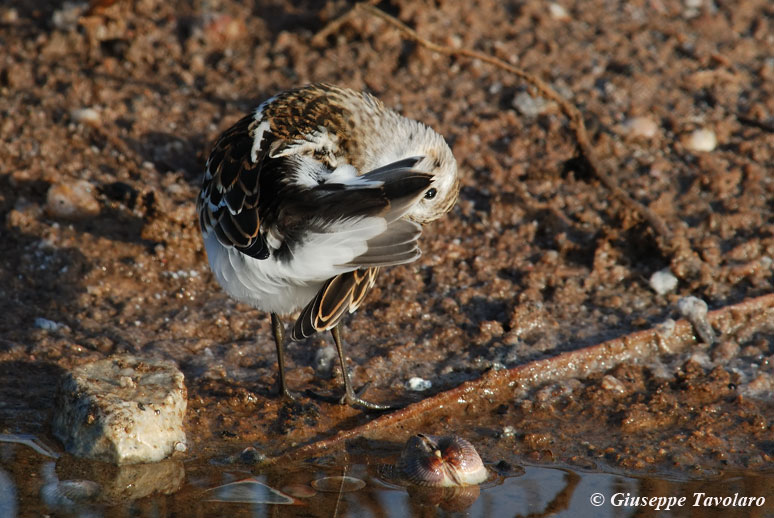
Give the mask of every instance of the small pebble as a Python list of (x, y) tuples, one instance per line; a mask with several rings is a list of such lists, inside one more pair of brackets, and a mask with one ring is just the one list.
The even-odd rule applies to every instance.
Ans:
[(664, 295), (675, 290), (678, 283), (677, 277), (673, 275), (669, 269), (663, 269), (652, 274), (649, 280), (650, 287), (659, 295)]
[(75, 180), (52, 184), (48, 190), (45, 209), (50, 217), (71, 220), (79, 220), (97, 216), (100, 211), (100, 205), (94, 194), (94, 189), (90, 183), (84, 180)]
[(82, 108), (71, 110), (70, 115), (73, 121), (94, 124), (99, 123), (101, 119), (99, 112), (93, 108)]
[(42, 330), (54, 332), (59, 330), (64, 327), (64, 325), (47, 319), (45, 318), (39, 317), (34, 320), (34, 327)]
[(523, 115), (527, 117), (535, 117), (547, 110), (548, 103), (543, 97), (533, 97), (526, 92), (519, 92), (514, 98), (511, 105), (518, 110)]
[(432, 382), (419, 377), (411, 377), (406, 384), (406, 385), (409, 390), (419, 392), (426, 391), (432, 387)]
[(705, 152), (713, 151), (717, 145), (717, 139), (716, 135), (712, 130), (706, 129), (697, 129), (689, 135), (685, 142), (685, 146), (692, 151)]
[(74, 2), (67, 1), (62, 2), (61, 7), (53, 12), (51, 20), (55, 28), (65, 32), (75, 29), (78, 25), (78, 21), (88, 6), (87, 2)]
[(565, 8), (561, 5), (555, 2), (551, 2), (548, 7), (549, 7), (549, 12), (552, 18), (557, 20), (564, 21), (569, 20), (570, 17)]
[(602, 380), (601, 385), (603, 389), (608, 391), (613, 392), (620, 394), (624, 394), (626, 392), (626, 388), (624, 384), (619, 380), (615, 377), (611, 375), (605, 375)]
[(708, 311), (708, 307), (705, 301), (696, 297), (688, 296), (680, 299), (677, 305), (680, 312), (685, 318), (691, 322), (697, 335), (703, 342), (711, 345), (715, 343), (716, 339), (715, 333), (707, 318)]
[(504, 427), (503, 428), (501, 435), (504, 438), (511, 438), (515, 437), (516, 433), (516, 429), (512, 426), (508, 425)]
[(658, 125), (652, 118), (645, 116), (641, 117), (635, 117), (627, 119), (623, 124), (624, 131), (632, 137), (636, 137), (653, 138), (658, 133)]
[(323, 378), (331, 378), (334, 362), (337, 356), (336, 349), (332, 346), (326, 346), (318, 349), (315, 354), (314, 363), (314, 368), (317, 375)]

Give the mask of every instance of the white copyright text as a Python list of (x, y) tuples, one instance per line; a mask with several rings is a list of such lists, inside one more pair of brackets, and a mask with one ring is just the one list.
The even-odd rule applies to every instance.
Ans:
[[(627, 508), (638, 507), (646, 507), (658, 511), (666, 511), (681, 507), (711, 507), (715, 508), (724, 507), (728, 508), (747, 507), (762, 507), (765, 503), (765, 496), (742, 496), (737, 493), (726, 496), (713, 495), (702, 492), (695, 492), (690, 496), (634, 496), (629, 493), (615, 493), (609, 498), (610, 506)], [(590, 498), (590, 503), (596, 507), (604, 505), (606, 498), (602, 493), (593, 493)]]

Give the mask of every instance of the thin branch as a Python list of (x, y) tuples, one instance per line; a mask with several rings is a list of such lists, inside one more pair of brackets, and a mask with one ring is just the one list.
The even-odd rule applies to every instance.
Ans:
[[(696, 345), (692, 324), (686, 320), (678, 320), (666, 331), (661, 326), (639, 331), (585, 348), (563, 353), (546, 359), (537, 360), (508, 369), (496, 371), (490, 370), (477, 379), (466, 382), (457, 387), (434, 395), (391, 413), (376, 418), (362, 425), (339, 431), (333, 436), (307, 443), (268, 459), (267, 463), (276, 465), (342, 450), (348, 441), (360, 438), (375, 440), (403, 441), (416, 430), (441, 421), (446, 416), (457, 418), (465, 413), (469, 405), (479, 409), (485, 407), (494, 408), (498, 405), (525, 396), (544, 384), (575, 378), (585, 378), (592, 374), (606, 371), (622, 363), (640, 361), (669, 356), (693, 350)], [(774, 319), (774, 294), (768, 294), (710, 311), (707, 316), (708, 320), (717, 331), (725, 335), (736, 333), (741, 329), (755, 329)]]
[(340, 27), (343, 22), (350, 19), (355, 12), (362, 11), (379, 18), (397, 29), (407, 37), (424, 47), (434, 52), (451, 56), (461, 56), (480, 61), (511, 73), (531, 85), (544, 97), (557, 103), (563, 113), (568, 119), (574, 134), (579, 151), (591, 171), (610, 192), (642, 217), (653, 228), (660, 240), (660, 246), (668, 255), (672, 255), (673, 245), (673, 234), (662, 218), (641, 203), (635, 200), (626, 192), (618, 186), (599, 161), (591, 145), (582, 115), (576, 107), (561, 96), (546, 83), (532, 74), (501, 60), (486, 54), (465, 48), (455, 48), (435, 43), (425, 38), (399, 20), (369, 3), (359, 3), (351, 10), (331, 23), (315, 36), (314, 41), (320, 41)]

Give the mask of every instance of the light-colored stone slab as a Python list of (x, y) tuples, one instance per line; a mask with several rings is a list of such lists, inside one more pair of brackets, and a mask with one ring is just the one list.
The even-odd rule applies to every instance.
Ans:
[(54, 433), (64, 444), (66, 450), (73, 455), (119, 465), (160, 461), (175, 451), (185, 451), (186, 440), (183, 423), (187, 402), (187, 395), (183, 375), (171, 361), (144, 359), (131, 356), (117, 356), (80, 366), (65, 375), (60, 382), (53, 426)]

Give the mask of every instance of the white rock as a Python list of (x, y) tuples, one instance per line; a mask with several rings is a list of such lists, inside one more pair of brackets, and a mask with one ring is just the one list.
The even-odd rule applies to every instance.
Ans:
[(409, 390), (414, 391), (421, 392), (430, 389), (432, 386), (432, 382), (419, 377), (413, 377), (408, 380), (406, 385)]
[(677, 305), (679, 311), (693, 326), (696, 333), (702, 341), (708, 344), (714, 344), (716, 340), (716, 335), (708, 319), (708, 306), (706, 302), (699, 298), (692, 296), (680, 298)]
[(705, 152), (713, 151), (717, 145), (717, 135), (711, 130), (702, 128), (694, 131), (689, 135), (685, 142), (687, 148), (694, 151)]
[(565, 8), (561, 5), (555, 2), (551, 2), (548, 7), (549, 7), (549, 12), (552, 18), (562, 21), (565, 21), (571, 19)]
[(525, 92), (519, 92), (514, 98), (511, 105), (518, 110), (523, 115), (527, 117), (535, 117), (546, 111), (549, 104), (547, 100), (542, 97), (534, 97)]
[(664, 295), (673, 291), (677, 287), (678, 281), (677, 277), (673, 275), (669, 269), (663, 269), (652, 274), (649, 280), (650, 287), (659, 295)]
[(658, 131), (658, 125), (652, 118), (645, 116), (637, 117), (630, 118), (624, 121), (623, 126), (625, 132), (633, 137), (641, 137), (649, 139), (655, 137)]
[(699, 298), (694, 296), (688, 296), (680, 299), (677, 305), (680, 312), (683, 316), (692, 321), (706, 318), (708, 311), (708, 306), (706, 302)]
[[(180, 448), (186, 441), (183, 423), (187, 402), (187, 394), (182, 373), (169, 361), (143, 359), (132, 356), (116, 356), (77, 367), (63, 377), (59, 385), (53, 428), (54, 433), (63, 443), (67, 451), (76, 456), (108, 462), (119, 465), (159, 461)], [(127, 378), (133, 382), (126, 383)]]
[(87, 107), (88, 108), (73, 109), (70, 113), (71, 117), (75, 122), (96, 123), (100, 122), (101, 118), (99, 113), (96, 109)]
[(61, 3), (61, 8), (54, 11), (52, 15), (53, 26), (62, 31), (69, 31), (77, 28), (79, 19), (88, 7), (88, 2), (74, 2), (66, 1)]
[(100, 211), (100, 205), (94, 194), (94, 189), (90, 183), (84, 180), (76, 180), (52, 184), (47, 193), (46, 210), (50, 217), (73, 220), (78, 220), (97, 216)]

